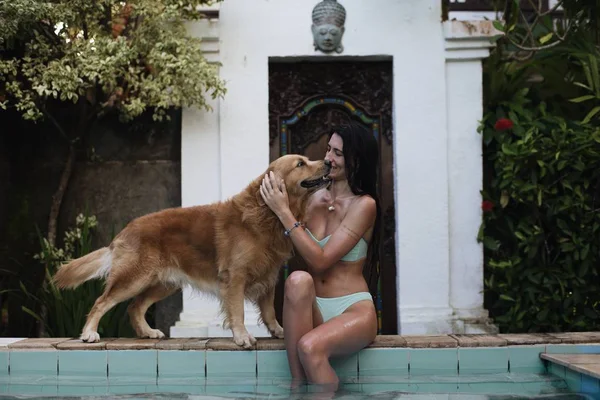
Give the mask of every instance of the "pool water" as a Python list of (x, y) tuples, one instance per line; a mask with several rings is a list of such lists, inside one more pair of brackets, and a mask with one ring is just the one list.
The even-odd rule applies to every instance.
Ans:
[[(317, 386), (303, 386), (294, 393), (290, 393), (290, 380), (285, 378), (178, 378), (144, 379), (129, 377), (117, 378), (101, 381), (96, 378), (76, 376), (47, 377), (31, 376), (21, 376), (0, 380), (0, 399), (64, 399), (68, 398), (77, 399), (115, 398), (122, 399), (190, 399), (204, 400), (222, 398), (265, 399), (302, 399), (321, 398), (323, 389)], [(595, 399), (589, 395), (570, 393), (565, 380), (550, 374), (526, 373), (503, 373), (499, 374), (445, 375), (428, 375), (404, 377), (384, 376), (343, 379), (338, 391), (324, 398), (347, 399), (402, 399), (406, 398), (427, 399), (584, 399)]]

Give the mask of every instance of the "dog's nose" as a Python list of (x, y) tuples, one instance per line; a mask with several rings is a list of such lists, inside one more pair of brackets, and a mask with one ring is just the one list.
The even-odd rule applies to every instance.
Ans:
[(331, 161), (327, 159), (326, 160), (325, 158), (324, 163), (327, 167), (331, 168)]

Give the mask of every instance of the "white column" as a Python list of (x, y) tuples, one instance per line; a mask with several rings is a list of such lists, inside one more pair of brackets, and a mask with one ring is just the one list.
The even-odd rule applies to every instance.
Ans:
[[(182, 153), (181, 157), (182, 201), (183, 207), (216, 202), (223, 199), (223, 191), (221, 150), (220, 101), (208, 98), (212, 112), (195, 109), (184, 109), (182, 117)], [(231, 331), (222, 329), (222, 317), (218, 300), (191, 287), (185, 287), (183, 291), (183, 309), (179, 320), (170, 329), (170, 337), (231, 337)], [(218, 22), (204, 20), (189, 25), (190, 31), (196, 36), (202, 38), (204, 55), (209, 62), (215, 63), (220, 60)], [(256, 336), (270, 336), (263, 325), (257, 325), (258, 315), (253, 304), (245, 302), (245, 322), (250, 333)]]
[[(441, 13), (441, 2), (429, 0), (413, 2), (405, 17), (401, 18), (395, 23), (410, 30), (411, 41), (402, 42), (394, 56), (394, 158), (397, 260), (397, 296), (398, 332), (403, 335), (448, 333), (452, 331), (452, 309), (449, 304), (449, 271), (448, 204), (447, 143), (444, 87), (445, 83), (445, 61), (443, 55), (444, 39), (439, 21)], [(418, 23), (414, 23), (420, 12), (422, 20)]]
[(450, 265), (450, 302), (456, 318), (454, 331), (458, 333), (472, 333), (493, 332), (497, 329), (489, 323), (487, 310), (483, 308), (483, 249), (481, 244), (477, 242), (477, 235), (482, 219), (481, 198), (483, 168), (482, 161), (482, 139), (477, 129), (483, 115), (482, 94), (482, 59), (489, 55), (489, 48), (493, 46), (489, 38), (498, 33), (493, 27), (491, 21), (448, 21), (443, 24), (446, 41), (446, 80), (448, 139), (449, 209)]
[[(218, 116), (219, 110), (218, 101), (211, 100), (210, 104), (213, 109), (212, 113), (196, 109), (183, 109), (181, 139), (182, 143), (181, 165), (182, 195), (182, 207), (213, 203), (221, 199), (220, 191), (219, 138)], [(179, 319), (170, 331), (170, 337), (208, 337), (208, 325), (213, 325), (219, 310), (219, 303), (213, 298), (195, 291), (192, 287), (188, 286), (183, 289), (183, 309)], [(202, 151), (202, 157), (198, 156), (198, 151)]]

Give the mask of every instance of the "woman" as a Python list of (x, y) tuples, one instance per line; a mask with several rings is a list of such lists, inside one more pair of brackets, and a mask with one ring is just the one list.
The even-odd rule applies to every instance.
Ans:
[(331, 163), (330, 184), (313, 195), (308, 205), (305, 225), (295, 219), (289, 210), (287, 194), (283, 181), (277, 181), (272, 173), (264, 178), (261, 187), (261, 196), (278, 217), (297, 251), (306, 262), (307, 271), (294, 271), (285, 282), (283, 312), (284, 337), (291, 374), (295, 382), (306, 380), (313, 384), (331, 384), (337, 389), (339, 380), (329, 361), (329, 357), (347, 355), (357, 352), (371, 343), (377, 334), (377, 318), (373, 300), (363, 273), (363, 267), (376, 268), (378, 257), (378, 242), (377, 237), (380, 215), (376, 191), (378, 155), (377, 141), (362, 125), (352, 123), (330, 133), (325, 160)]

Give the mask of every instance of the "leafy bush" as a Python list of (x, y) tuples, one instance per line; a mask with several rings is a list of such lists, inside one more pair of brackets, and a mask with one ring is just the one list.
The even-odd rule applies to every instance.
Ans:
[(502, 331), (515, 332), (536, 332), (598, 330), (600, 326), (600, 280), (598, 276), (600, 261), (600, 148), (600, 129), (592, 124), (589, 116), (582, 121), (563, 117), (551, 111), (544, 101), (534, 103), (530, 100), (529, 89), (525, 88), (516, 92), (513, 97), (499, 102), (485, 114), (480, 130), (483, 136), (485, 161), (483, 203), (484, 216), (479, 238), (485, 245), (485, 286), (487, 307)]
[[(78, 337), (85, 323), (87, 314), (92, 307), (95, 301), (103, 292), (104, 284), (102, 280), (91, 280), (72, 290), (60, 290), (55, 287), (51, 279), (59, 266), (69, 260), (84, 256), (93, 250), (91, 246), (93, 231), (97, 224), (96, 217), (78, 214), (75, 227), (65, 232), (63, 249), (50, 245), (47, 239), (40, 236), (41, 252), (33, 256), (45, 265), (45, 278), (43, 284), (38, 293), (34, 294), (27, 291), (25, 285), (21, 284), (21, 288), (27, 296), (35, 300), (42, 312), (38, 312), (24, 307), (24, 311), (44, 325), (46, 333), (51, 337)], [(104, 337), (134, 337), (134, 332), (129, 323), (128, 316), (126, 310), (128, 303), (124, 302), (111, 309), (100, 322), (98, 329), (99, 334)]]

